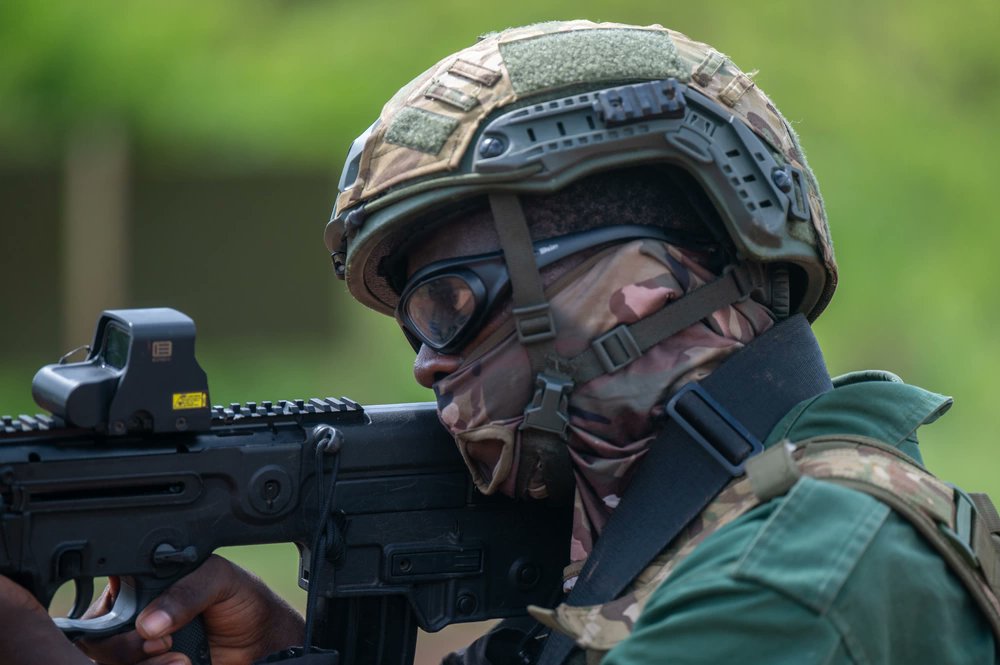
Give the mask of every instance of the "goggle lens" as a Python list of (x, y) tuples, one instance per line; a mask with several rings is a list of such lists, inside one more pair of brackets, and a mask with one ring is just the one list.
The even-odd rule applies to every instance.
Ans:
[[(509, 289), (509, 278), (502, 251), (449, 259), (426, 266), (413, 275), (401, 294), (397, 309), (397, 317), (409, 341), (418, 352), (422, 343), (441, 353), (454, 353), (474, 337), (498, 298)], [(683, 246), (715, 248), (660, 228), (634, 225), (620, 225), (576, 232), (535, 242), (536, 266), (539, 270), (579, 251), (609, 243), (641, 238), (651, 238)]]
[(405, 310), (408, 321), (418, 334), (434, 348), (444, 348), (462, 331), (476, 311), (476, 297), (472, 288), (462, 277), (455, 275), (445, 275), (431, 279), (415, 288), (408, 296), (405, 303)]

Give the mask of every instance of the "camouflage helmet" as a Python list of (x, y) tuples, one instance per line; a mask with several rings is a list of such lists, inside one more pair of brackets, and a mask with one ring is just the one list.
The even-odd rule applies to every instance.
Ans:
[(445, 58), (402, 88), (384, 107), (378, 120), (353, 143), (340, 182), (340, 192), (324, 237), (337, 273), (358, 301), (391, 316), (399, 297), (380, 264), (401, 242), (428, 227), (431, 212), (472, 197), (501, 192), (518, 194), (549, 193), (592, 173), (661, 162), (684, 168), (701, 184), (718, 211), (735, 258), (754, 264), (790, 266), (792, 309), (814, 320), (828, 304), (837, 283), (837, 270), (821, 195), (792, 129), (763, 92), (723, 54), (680, 33), (655, 25), (643, 27), (578, 20), (533, 25), (484, 36), (474, 45)]

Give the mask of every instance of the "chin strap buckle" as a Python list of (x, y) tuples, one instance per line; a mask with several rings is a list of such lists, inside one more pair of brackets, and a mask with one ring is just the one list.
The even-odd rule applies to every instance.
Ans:
[(558, 434), (562, 439), (566, 439), (569, 422), (568, 407), (569, 394), (574, 385), (572, 379), (562, 374), (540, 372), (536, 377), (536, 389), (531, 404), (527, 406), (524, 412), (524, 420), (520, 429), (533, 429)]

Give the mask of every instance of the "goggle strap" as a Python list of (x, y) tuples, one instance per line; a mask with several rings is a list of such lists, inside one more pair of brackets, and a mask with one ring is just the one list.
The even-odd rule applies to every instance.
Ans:
[(739, 264), (728, 266), (718, 278), (698, 288), (654, 313), (630, 325), (622, 324), (592, 340), (590, 347), (569, 360), (568, 365), (573, 368), (570, 373), (575, 383), (580, 384), (590, 381), (599, 376), (616, 372), (629, 364), (658, 343), (703, 319), (720, 309), (745, 299), (757, 288), (763, 284), (763, 272), (760, 265)]
[(528, 350), (532, 360), (532, 369), (537, 372), (543, 367), (544, 355), (531, 348), (555, 338), (555, 327), (549, 304), (544, 295), (542, 280), (537, 266), (527, 221), (517, 195), (509, 193), (493, 193), (488, 196), (496, 230), (511, 284), (512, 312), (519, 340)]

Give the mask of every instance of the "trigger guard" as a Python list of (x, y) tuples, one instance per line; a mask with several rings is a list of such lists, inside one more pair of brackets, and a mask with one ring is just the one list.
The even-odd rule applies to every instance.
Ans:
[[(55, 624), (69, 640), (76, 641), (82, 638), (99, 638), (108, 637), (133, 629), (139, 610), (135, 588), (123, 583), (112, 609), (105, 615), (89, 619), (71, 618), (58, 618), (54, 619)], [(73, 614), (78, 610), (74, 607)]]

